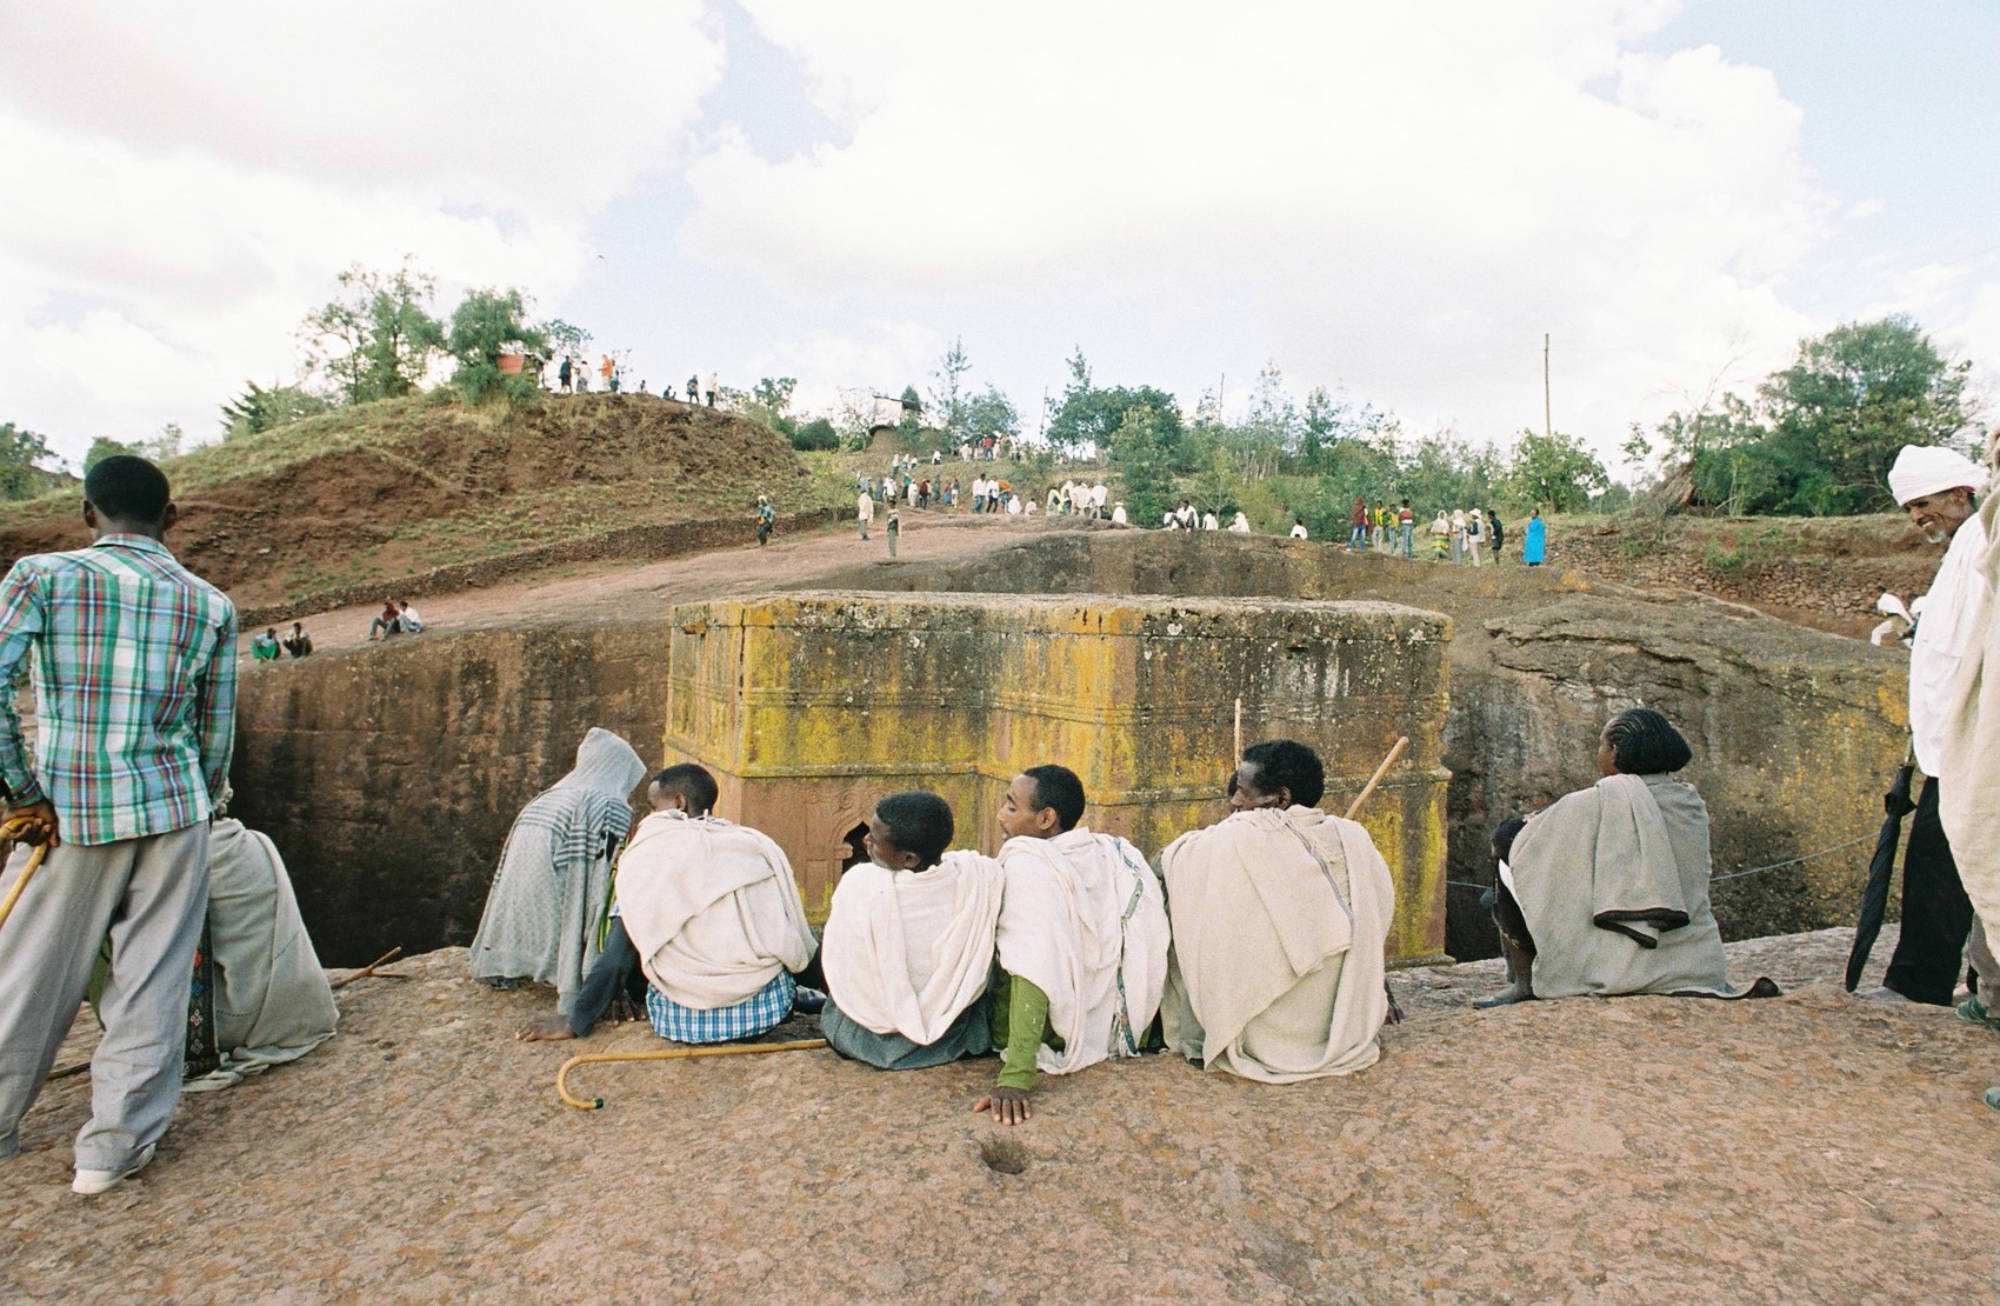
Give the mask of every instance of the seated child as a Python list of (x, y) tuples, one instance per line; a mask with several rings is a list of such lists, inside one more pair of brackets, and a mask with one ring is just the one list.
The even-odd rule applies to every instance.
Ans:
[(998, 854), (1006, 879), (996, 938), (1000, 971), (992, 995), (992, 1041), (1005, 1052), (996, 1088), (974, 1106), (1009, 1126), (1026, 1120), (1038, 1070), (1065, 1075), (1109, 1057), (1137, 1057), (1160, 1004), (1167, 966), (1169, 925), (1160, 885), (1143, 856), (1122, 837), (1094, 833), (1080, 823), (1087, 802), (1081, 780), (1066, 767), (1044, 764), (1013, 778), (997, 820), (1007, 838)]
[(999, 862), (972, 851), (947, 852), (955, 831), (950, 807), (934, 792), (913, 791), (882, 798), (869, 818), (866, 850), (871, 860), (848, 870), (834, 891), (821, 956), (830, 997), (821, 1015), (822, 1032), (836, 1053), (884, 1069), (913, 1069), (943, 1064), (990, 1051), (987, 996), (1004, 877)]

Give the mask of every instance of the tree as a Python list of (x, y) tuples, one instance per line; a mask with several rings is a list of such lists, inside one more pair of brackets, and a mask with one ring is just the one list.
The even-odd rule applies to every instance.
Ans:
[(308, 374), (324, 378), (339, 402), (356, 403), (406, 395), (418, 389), (432, 360), (445, 343), (444, 327), (427, 309), (435, 295), (435, 278), (414, 269), (408, 259), (390, 276), (357, 265), (338, 275), (341, 295), (307, 316), (300, 331), (306, 338)]
[(1971, 363), (1947, 361), (1910, 317), (1898, 315), (1872, 322), (1844, 324), (1815, 339), (1802, 341), (1794, 365), (1769, 377), (1759, 389), (1759, 399), (1770, 430), (1768, 455), (1780, 476), (1769, 507), (1773, 511), (1833, 514), (1895, 508), (1886, 486), (1887, 469), (1903, 444), (1936, 445), (1949, 442), (1971, 424), (1964, 393)]
[(1183, 437), (1178, 412), (1172, 409), (1161, 410), (1143, 402), (1122, 408), (1118, 428), (1109, 439), (1123, 477), (1125, 500), (1133, 523), (1148, 526), (1157, 525), (1172, 504), (1175, 443)]
[(296, 386), (275, 385), (267, 389), (247, 380), (244, 394), (220, 406), (225, 440), (234, 439), (268, 430), (326, 411), (330, 406), (327, 401)]
[(82, 469), (86, 476), (99, 463), (110, 457), (117, 456), (140, 456), (138, 448), (112, 439), (105, 436), (98, 436), (93, 441), (83, 458)]
[(1150, 417), (1136, 428), (1158, 435), (1174, 470), (1191, 470), (1198, 462), (1198, 449), (1188, 434), (1173, 396), (1151, 386), (1095, 388), (1088, 365), (1079, 349), (1068, 362), (1071, 378), (1060, 398), (1050, 402), (1052, 413), (1046, 437), (1053, 448), (1074, 454), (1088, 448), (1108, 452), (1115, 461), (1124, 457), (1117, 447), (1119, 432), (1126, 429), (1126, 416), (1136, 408), (1149, 409)]
[(962, 338), (955, 337), (932, 372), (931, 409), (934, 420), (950, 441), (956, 441), (964, 436), (967, 415), (964, 382), (971, 365), (963, 347)]
[(536, 388), (535, 378), (525, 373), (503, 374), (498, 363), (503, 354), (547, 349), (547, 338), (540, 329), (527, 325), (528, 305), (519, 289), (504, 290), (486, 289), (471, 291), (453, 312), (448, 342), (449, 349), (458, 361), (452, 382), (469, 401), (476, 401), (497, 387), (513, 399), (533, 394)]
[(912, 447), (919, 432), (923, 409), (922, 401), (914, 386), (906, 386), (900, 395), (901, 417), (896, 427), (907, 447)]
[(0, 498), (15, 500), (30, 498), (47, 488), (51, 472), (38, 464), (51, 456), (46, 437), (20, 427), (12, 422), (0, 423)]
[(552, 318), (541, 325), (540, 329), (547, 342), (552, 357), (570, 357), (580, 360), (594, 337), (589, 331), (559, 318)]
[(1558, 512), (1581, 510), (1609, 487), (1609, 477), (1601, 462), (1573, 437), (1559, 432), (1548, 436), (1524, 430), (1516, 447), (1508, 472), (1509, 486), (1515, 498), (1530, 505), (1545, 505)]
[(821, 450), (829, 451), (838, 449), (841, 442), (839, 433), (832, 421), (823, 416), (814, 418), (798, 426), (789, 436), (793, 448), (804, 451)]
[(750, 393), (729, 392), (732, 399), (729, 407), (790, 438), (798, 428), (798, 422), (788, 414), (797, 383), (796, 378), (785, 377), (773, 378), (766, 377), (757, 381)]
[(989, 383), (981, 393), (968, 400), (964, 405), (964, 424), (966, 432), (972, 439), (977, 440), (990, 436), (996, 440), (1017, 436), (1019, 432), (1019, 415), (1014, 405), (998, 387)]

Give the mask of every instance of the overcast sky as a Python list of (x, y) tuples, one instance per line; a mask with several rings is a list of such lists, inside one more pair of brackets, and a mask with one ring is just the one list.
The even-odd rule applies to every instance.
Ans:
[(1721, 379), (1741, 389), (1789, 359), (1799, 339), (1845, 321), (1905, 311), (1992, 384), (2000, 350), (2000, 11), (1987, 0), (1631, 0), (1320, 4), (940, 4), (933, 0), (652, 0), (627, 4), (53, 5), (1, 2), (7, 36), (0, 44), (0, 416), (42, 432), (73, 461), (97, 434), (138, 440), (171, 421), (212, 439), (218, 406), (243, 386), (295, 378), (298, 322), (350, 263), (392, 268), (407, 252), (443, 281), (442, 311), (469, 285), (520, 285), (543, 313), (584, 324), (653, 388), (715, 368), (726, 385), (791, 374), (808, 402), (830, 402), (840, 387), (920, 388), (949, 339), (962, 336), (977, 384), (997, 383), (1018, 403), (1030, 433), (1079, 345), (1102, 383), (1155, 384), (1192, 402), (1218, 386), (1236, 411), (1266, 359), (1299, 391), (1326, 384), (1430, 428), (1498, 442), (1542, 421), (1541, 337), (1553, 336), (1554, 422), (1610, 454), (1631, 420), (1650, 421)]

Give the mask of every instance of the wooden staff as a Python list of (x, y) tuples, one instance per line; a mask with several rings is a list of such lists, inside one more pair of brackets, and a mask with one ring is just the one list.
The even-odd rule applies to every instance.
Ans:
[[(45, 841), (35, 847), (17, 879), (10, 887), (4, 899), (0, 901), (0, 926), (3, 926), (30, 879), (40, 867), (46, 858), (50, 845)], [(29, 823), (29, 818), (17, 817), (0, 826), (0, 842), (9, 845), (18, 842)]]
[(1409, 743), (1408, 736), (1401, 736), (1369, 780), (1367, 784), (1346, 811), (1345, 818), (1350, 820), (1355, 819), (1356, 813), (1375, 790), (1379, 783)]
[(330, 988), (338, 990), (362, 978), (372, 976), (382, 978), (401, 979), (408, 978), (402, 975), (376, 974), (377, 968), (388, 963), (399, 956), (402, 950), (399, 944), (374, 962), (331, 984)]
[(825, 1039), (808, 1039), (787, 1042), (682, 1048), (667, 1050), (626, 1053), (588, 1054), (571, 1057), (560, 1067), (556, 1079), (556, 1090), (563, 1103), (580, 1110), (594, 1110), (603, 1108), (604, 1099), (599, 1097), (586, 1100), (571, 1096), (566, 1085), (568, 1073), (579, 1064), (687, 1059), (691, 1058), (748, 1055), (815, 1049), (828, 1046)]
[(1240, 696), (1235, 699), (1234, 714), (1234, 752), (1232, 758), (1232, 766), (1241, 759), (1243, 750), (1243, 735), (1242, 731), (1243, 717), (1243, 704)]

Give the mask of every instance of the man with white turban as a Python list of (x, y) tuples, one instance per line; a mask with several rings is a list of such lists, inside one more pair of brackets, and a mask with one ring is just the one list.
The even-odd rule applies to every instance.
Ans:
[[(1972, 835), (1965, 814), (1976, 804), (1992, 805), (1992, 770), (1961, 769), (1981, 745), (1990, 759), (1992, 747), (1964, 728), (1967, 696), (1962, 680), (1978, 674), (1994, 623), (1993, 581), (1984, 567), (1990, 541), (1974, 496), (1986, 487), (1986, 472), (1960, 453), (1936, 446), (1904, 446), (1888, 473), (1891, 493), (1931, 544), (1949, 544), (1915, 631), (1909, 674), (1909, 717), (1915, 763), (1926, 776), (1905, 851), (1901, 933), (1884, 980), (1885, 996), (1949, 1006), (1975, 913), (1967, 889), (1976, 890), (1989, 914), (1996, 908), (1991, 840), (1973, 861), (1940, 815), (1949, 808), (1955, 825)], [(1990, 978), (1995, 970), (1983, 936), (1975, 940), (1974, 963)], [(1971, 1004), (1982, 1014), (1999, 997), (1988, 978)]]
[(578, 748), (574, 770), (525, 805), (510, 830), (470, 954), (472, 978), (503, 988), (527, 979), (557, 986), (559, 1013), (568, 1014), (586, 971), (599, 953), (600, 928), (609, 906), (612, 867), (618, 847), (633, 822), (629, 797), (646, 775), (646, 766), (628, 743), (611, 731), (592, 727)]

